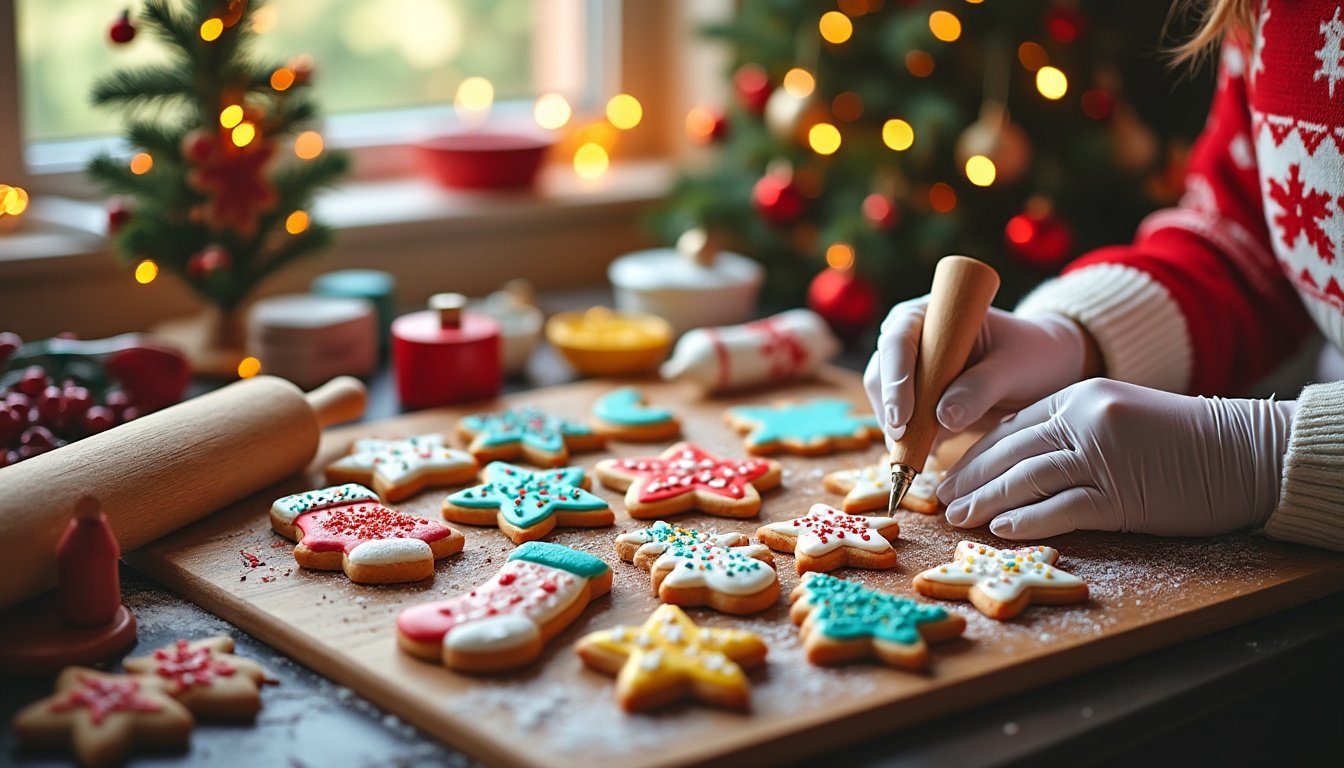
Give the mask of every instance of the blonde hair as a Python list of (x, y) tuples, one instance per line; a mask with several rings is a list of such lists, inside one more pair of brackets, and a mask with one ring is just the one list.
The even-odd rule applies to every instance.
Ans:
[(1172, 49), (1171, 57), (1173, 65), (1192, 64), (1196, 65), (1213, 53), (1227, 34), (1249, 34), (1254, 30), (1258, 14), (1260, 0), (1176, 0), (1169, 20), (1180, 12), (1196, 15), (1199, 27), (1189, 39)]

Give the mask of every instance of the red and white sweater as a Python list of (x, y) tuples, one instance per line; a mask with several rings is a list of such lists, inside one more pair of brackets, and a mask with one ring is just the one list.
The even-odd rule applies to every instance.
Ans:
[[(1023, 300), (1019, 314), (1060, 313), (1082, 323), (1098, 341), (1108, 376), (1161, 389), (1199, 394), (1235, 394), (1286, 360), (1315, 327), (1338, 348), (1344, 348), (1344, 8), (1326, 0), (1264, 0), (1253, 40), (1229, 40), (1223, 47), (1217, 90), (1207, 123), (1190, 159), (1185, 196), (1178, 207), (1153, 213), (1141, 225), (1132, 245), (1104, 248), (1084, 256)], [(1306, 387), (1300, 395), (1286, 457), (1279, 505), (1265, 526), (1268, 535), (1344, 551), (1344, 381)]]

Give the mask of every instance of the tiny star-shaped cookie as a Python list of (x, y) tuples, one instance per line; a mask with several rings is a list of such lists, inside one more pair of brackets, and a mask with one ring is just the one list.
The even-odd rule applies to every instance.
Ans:
[(273, 681), (265, 670), (256, 662), (233, 654), (234, 643), (231, 637), (221, 635), (192, 642), (181, 638), (172, 645), (155, 650), (151, 656), (127, 658), (123, 664), (125, 670), (133, 674), (157, 677), (167, 684), (166, 691), (183, 704), (199, 719), (222, 721), (251, 721), (260, 709), (260, 685)]
[(762, 666), (767, 654), (767, 646), (759, 636), (742, 630), (698, 627), (678, 606), (664, 605), (656, 609), (640, 628), (619, 626), (590, 634), (580, 640), (576, 650), (587, 666), (617, 677), (616, 694), (618, 701), (627, 712), (644, 711), (690, 697), (712, 704), (745, 711), (750, 705), (750, 686), (743, 670)]
[(797, 572), (829, 571), (846, 566), (874, 569), (888, 569), (896, 566), (897, 556), (891, 543), (899, 534), (899, 524), (891, 518), (850, 515), (823, 504), (813, 504), (806, 516), (795, 519), (767, 524), (758, 530), (757, 537), (774, 550), (794, 553)]
[(81, 667), (67, 667), (57, 678), (55, 693), (20, 710), (12, 724), (20, 742), (40, 748), (58, 748), (68, 744), (79, 761), (84, 766), (108, 766), (121, 764), (132, 752), (140, 749), (158, 751), (185, 750), (194, 724), (191, 713), (164, 690), (166, 684), (154, 678), (111, 674)]
[(605, 438), (586, 425), (552, 416), (534, 408), (525, 406), (497, 412), (476, 414), (460, 419), (457, 428), (461, 439), (469, 444), (469, 451), (482, 463), (493, 461), (511, 461), (521, 458), (540, 467), (561, 467), (567, 463), (571, 451), (580, 452), (597, 450), (605, 446)]
[(963, 632), (966, 624), (964, 618), (936, 606), (921, 605), (913, 600), (870, 589), (860, 584), (821, 573), (810, 572), (805, 575), (791, 594), (790, 617), (800, 628), (808, 660), (814, 664), (827, 665), (873, 656), (894, 667), (916, 670), (924, 669), (928, 663), (927, 642), (936, 642), (955, 638)]
[[(846, 494), (841, 506), (845, 512), (854, 513), (886, 509), (891, 491), (890, 466), (886, 462), (857, 468), (836, 471), (825, 475), (823, 482), (827, 489), (835, 493)], [(923, 514), (934, 514), (940, 509), (936, 490), (945, 473), (937, 465), (933, 457), (929, 457), (922, 472), (917, 475), (900, 503), (900, 508)]]
[(864, 448), (882, 435), (876, 420), (870, 415), (855, 415), (855, 408), (848, 401), (830, 398), (817, 398), (799, 402), (786, 402), (771, 406), (744, 406), (729, 408), (726, 419), (733, 428), (746, 433), (745, 445), (747, 452), (762, 455), (784, 452), (803, 455), (822, 455), (838, 450)]
[(608, 459), (599, 462), (595, 469), (600, 482), (611, 489), (626, 492), (625, 503), (630, 516), (639, 519), (653, 519), (698, 509), (708, 514), (726, 517), (753, 517), (759, 512), (761, 501), (760, 493), (778, 486), (782, 475), (781, 464), (771, 459), (727, 459), (716, 456), (693, 442), (681, 442), (670, 447), (661, 456)]
[(683, 606), (707, 606), (725, 613), (748, 614), (765, 610), (775, 603), (780, 591), (769, 548), (750, 543), (744, 534), (719, 534), (699, 531), (659, 521), (652, 526), (618, 535), (616, 542), (617, 555), (624, 560), (633, 562), (651, 575), (653, 593), (666, 603)]
[(569, 467), (533, 471), (503, 462), (491, 462), (483, 472), (484, 483), (450, 494), (443, 503), (442, 514), (448, 521), (476, 525), (495, 525), (516, 544), (544, 538), (556, 527), (602, 527), (614, 524), (614, 514), (606, 501), (587, 491), (589, 481), (581, 467)]
[(925, 571), (914, 577), (913, 586), (920, 594), (943, 599), (967, 600), (988, 617), (1004, 621), (1022, 612), (1029, 604), (1058, 605), (1086, 601), (1089, 587), (1080, 578), (1053, 567), (1060, 553), (1053, 548), (1039, 545), (1012, 549), (1000, 549), (963, 540), (957, 546), (952, 562)]
[(273, 503), (270, 514), (272, 528), (281, 535), (298, 542), (293, 554), (300, 567), (317, 570), (343, 570), (353, 582), (365, 584), (380, 584), (418, 581), (433, 576), (435, 561), (460, 552), (466, 542), (463, 534), (441, 523), (384, 507), (371, 490), (353, 483), (284, 497)]
[(458, 485), (471, 481), (480, 467), (475, 457), (466, 452), (445, 447), (441, 435), (427, 434), (403, 439), (356, 439), (351, 453), (327, 466), (326, 473), (328, 481), (334, 483), (371, 483), (375, 491), (388, 503), (412, 497), (427, 486)]

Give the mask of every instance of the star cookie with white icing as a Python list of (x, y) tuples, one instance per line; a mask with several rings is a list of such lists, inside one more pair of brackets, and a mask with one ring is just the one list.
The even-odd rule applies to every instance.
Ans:
[(739, 533), (720, 534), (700, 531), (660, 521), (651, 526), (619, 535), (616, 540), (616, 551), (623, 561), (633, 562), (651, 575), (653, 592), (665, 603), (683, 606), (706, 606), (725, 613), (748, 614), (765, 610), (775, 603), (780, 593), (778, 578), (769, 549), (763, 545), (750, 544), (746, 536)]
[(687, 698), (693, 698), (709, 704), (743, 711), (750, 707), (750, 686), (744, 670), (764, 665), (768, 649), (760, 636), (742, 630), (699, 627), (677, 606), (663, 605), (654, 611), (641, 627), (618, 627), (589, 634), (580, 640), (576, 650), (587, 666), (616, 677), (616, 698), (624, 710), (632, 712), (646, 711)]
[(847, 514), (824, 504), (813, 504), (804, 517), (765, 525), (758, 530), (757, 537), (773, 550), (794, 554), (797, 572), (828, 571), (847, 566), (871, 569), (890, 569), (897, 565), (897, 556), (891, 542), (897, 538), (900, 529), (897, 521), (887, 517), (869, 517)]
[(350, 454), (328, 465), (326, 472), (328, 482), (370, 484), (385, 501), (394, 502), (414, 496), (426, 487), (464, 484), (473, 480), (479, 467), (477, 460), (468, 452), (444, 447), (441, 435), (427, 434), (403, 439), (360, 439), (355, 441)]
[(987, 617), (1004, 621), (1022, 612), (1029, 604), (1058, 605), (1082, 602), (1088, 598), (1088, 585), (1079, 578), (1053, 566), (1060, 554), (1054, 548), (1043, 546), (1001, 549), (963, 540), (957, 546), (952, 562), (925, 571), (913, 578), (913, 586), (920, 594), (948, 600), (968, 600)]
[[(826, 488), (834, 493), (846, 494), (841, 506), (845, 512), (854, 513), (887, 509), (891, 488), (890, 466), (886, 462), (857, 468), (842, 470), (827, 474), (823, 481)], [(925, 469), (917, 475), (900, 503), (902, 509), (923, 514), (933, 514), (938, 511), (940, 504), (935, 491), (945, 474), (931, 457), (925, 462)]]

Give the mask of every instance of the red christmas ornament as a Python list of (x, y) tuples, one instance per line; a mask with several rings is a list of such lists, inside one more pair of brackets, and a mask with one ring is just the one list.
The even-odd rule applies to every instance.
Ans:
[(872, 193), (865, 198), (862, 204), (862, 210), (865, 218), (875, 230), (887, 230), (894, 226), (899, 220), (899, 214), (893, 201), (886, 196), (879, 193)]
[(1068, 44), (1077, 40), (1085, 30), (1085, 21), (1082, 14), (1078, 10), (1065, 8), (1055, 5), (1046, 11), (1043, 22), (1046, 30), (1053, 41), (1062, 44)]
[(124, 10), (121, 14), (108, 28), (108, 36), (113, 43), (120, 45), (128, 43), (136, 37), (137, 29), (131, 22), (129, 10)]
[(1066, 223), (1049, 211), (1034, 212), (1029, 210), (1011, 218), (1005, 226), (1005, 239), (1007, 251), (1023, 262), (1033, 267), (1045, 270), (1057, 269), (1069, 257), (1072, 247), (1072, 232)]
[(227, 268), (231, 263), (231, 256), (225, 248), (217, 244), (212, 244), (190, 257), (187, 264), (188, 275), (194, 278), (204, 277), (219, 270)]
[[(266, 166), (275, 152), (274, 143), (259, 136), (243, 147), (236, 147), (225, 132), (209, 141), (208, 150), (188, 176), (188, 184), (207, 195), (207, 203), (203, 212), (203, 222), (214, 230), (230, 230), (245, 237), (255, 234), (259, 217), (276, 204), (276, 191), (265, 175)], [(196, 157), (204, 147), (199, 140), (188, 135), (188, 157)]]
[(852, 269), (845, 270), (828, 268), (818, 274), (811, 283), (808, 290), (808, 306), (824, 318), (837, 334), (844, 336), (856, 335), (872, 325), (876, 315), (878, 296), (875, 288)]
[(733, 82), (736, 93), (743, 106), (752, 113), (760, 115), (764, 112), (768, 100), (773, 90), (773, 86), (765, 69), (757, 64), (749, 63), (741, 66), (734, 75)]
[(109, 202), (107, 213), (107, 232), (109, 236), (115, 236), (125, 225), (130, 219), (134, 212), (131, 202), (125, 198), (115, 198)]
[(764, 219), (774, 225), (785, 225), (794, 221), (802, 214), (804, 206), (804, 198), (794, 182), (791, 175), (768, 173), (755, 184), (752, 194), (752, 201), (757, 210)]

